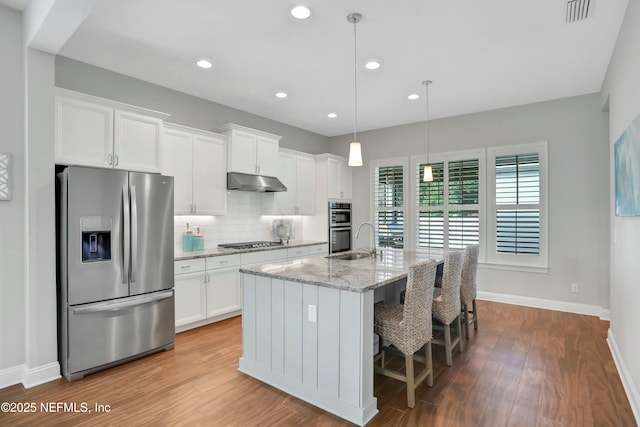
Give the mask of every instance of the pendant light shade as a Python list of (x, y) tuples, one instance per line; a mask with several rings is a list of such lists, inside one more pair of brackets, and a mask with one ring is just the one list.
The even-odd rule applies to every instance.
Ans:
[(427, 160), (423, 170), (423, 182), (433, 182), (433, 173), (431, 165), (429, 163), (429, 128), (430, 125), (429, 120), (429, 93), (428, 88), (432, 81), (426, 80), (421, 83), (425, 86), (426, 94), (426, 115), (427, 119), (426, 124), (427, 133), (426, 131), (427, 153)]
[(352, 13), (347, 16), (347, 21), (353, 24), (354, 32), (354, 123), (353, 140), (350, 144), (350, 147), (348, 163), (349, 166), (363, 166), (361, 144), (357, 140), (357, 33), (356, 24), (361, 21), (362, 15), (358, 13)]
[(350, 143), (350, 147), (348, 165), (351, 166), (362, 166), (363, 164), (362, 157), (361, 146), (360, 142), (354, 141)]
[(431, 165), (425, 165), (423, 171), (423, 181), (426, 182), (432, 182), (433, 180), (433, 174)]

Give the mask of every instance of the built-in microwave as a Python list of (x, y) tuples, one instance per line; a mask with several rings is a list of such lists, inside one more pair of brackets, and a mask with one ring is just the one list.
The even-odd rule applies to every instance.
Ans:
[(329, 202), (329, 227), (343, 227), (351, 225), (351, 203), (335, 202)]

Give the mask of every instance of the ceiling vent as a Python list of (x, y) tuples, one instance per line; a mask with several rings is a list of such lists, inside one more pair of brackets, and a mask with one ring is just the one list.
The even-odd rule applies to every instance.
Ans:
[(565, 19), (565, 23), (571, 23), (581, 21), (587, 19), (589, 15), (590, 6), (591, 0), (568, 0), (566, 6)]

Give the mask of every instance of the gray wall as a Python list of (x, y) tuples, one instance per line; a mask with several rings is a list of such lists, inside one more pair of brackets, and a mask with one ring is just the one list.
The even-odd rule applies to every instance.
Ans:
[[(599, 94), (588, 95), (431, 121), (430, 129), (430, 152), (433, 153), (544, 141), (548, 141), (549, 174), (549, 274), (482, 268), (478, 272), (479, 290), (533, 299), (541, 299), (595, 307), (609, 308), (609, 232), (609, 176), (607, 134), (608, 130), (607, 115), (602, 113)], [(371, 220), (370, 181), (370, 160), (426, 154), (426, 128), (423, 122), (359, 133), (365, 166), (353, 169), (354, 217), (356, 223)], [(330, 152), (346, 156), (351, 134), (330, 139)], [(569, 292), (572, 281), (580, 284), (580, 291), (577, 295)], [(368, 235), (356, 242), (357, 246), (369, 246)]]
[(637, 81), (640, 74), (640, 57), (637, 53), (640, 36), (640, 2), (630, 1), (609, 67), (602, 92), (602, 100), (609, 100), (610, 122), (610, 131), (609, 136), (610, 148), (611, 175), (609, 181), (610, 188), (611, 242), (611, 324), (609, 334), (610, 343), (618, 362), (619, 370), (628, 393), (636, 418), (640, 423), (640, 365), (638, 356), (640, 352), (640, 338), (634, 320), (637, 314), (640, 297), (640, 264), (637, 257), (640, 252), (640, 217), (614, 217), (614, 197), (615, 193), (613, 159), (613, 145), (623, 132), (640, 113), (640, 86)]
[(11, 187), (13, 196), (11, 201), (0, 201), (0, 389), (3, 385), (3, 380), (13, 382), (22, 378), (22, 367), (25, 357), (25, 226), (26, 212), (25, 207), (24, 150), (23, 59), (21, 14), (13, 10), (0, 6), (0, 54), (3, 64), (0, 70), (0, 126), (2, 130), (2, 137), (0, 141), (0, 151), (12, 153)]
[(56, 86), (108, 99), (172, 114), (167, 121), (204, 130), (211, 130), (224, 123), (234, 123), (282, 136), (280, 146), (313, 154), (327, 153), (329, 139), (324, 136), (271, 120), (150, 83), (60, 56), (56, 60)]

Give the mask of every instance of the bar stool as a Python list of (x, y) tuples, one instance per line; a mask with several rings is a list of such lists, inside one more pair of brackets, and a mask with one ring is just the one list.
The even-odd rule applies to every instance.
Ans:
[[(469, 337), (469, 325), (473, 323), (475, 331), (478, 329), (478, 323), (476, 299), (477, 291), (476, 280), (479, 250), (479, 244), (467, 246), (464, 251), (463, 264), (461, 278), (461, 310), (464, 336)], [(469, 309), (469, 304), (472, 304), (472, 310)]]
[[(407, 406), (411, 408), (415, 407), (415, 388), (426, 379), (429, 386), (433, 386), (433, 373), (431, 351), (432, 325), (432, 318), (431, 314), (434, 284), (437, 263), (433, 259), (411, 266), (408, 273), (404, 304), (381, 302), (374, 305), (374, 330), (380, 337), (381, 344), (386, 339), (401, 352), (405, 355), (405, 375), (395, 371), (385, 368), (384, 352), (387, 347), (383, 347), (378, 355), (374, 357), (374, 368), (377, 373), (405, 382), (407, 386)], [(424, 361), (420, 355), (415, 355), (415, 359), (426, 364), (424, 369), (414, 378), (414, 353), (418, 352), (424, 346)], [(376, 365), (377, 360), (381, 361), (380, 366)]]
[[(459, 352), (463, 352), (464, 344), (460, 319), (461, 311), (460, 291), (463, 253), (459, 251), (451, 251), (446, 254), (444, 258), (444, 265), (442, 283), (442, 288), (434, 288), (433, 305), (433, 317), (441, 323), (444, 333), (444, 340), (433, 338), (432, 343), (445, 346), (446, 360), (447, 366), (452, 366), (452, 348), (457, 346)], [(457, 335), (452, 341), (451, 332), (451, 324), (455, 321), (456, 325)]]

